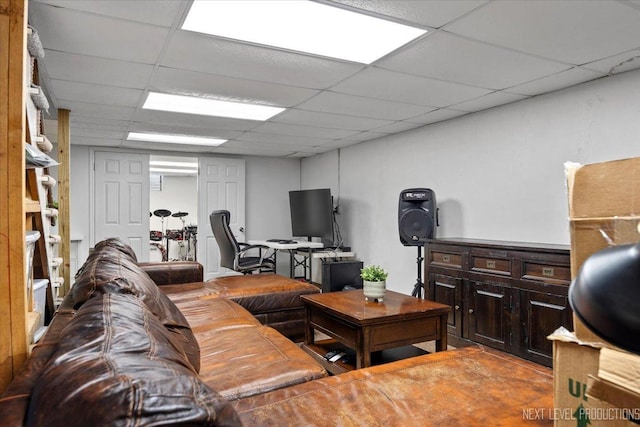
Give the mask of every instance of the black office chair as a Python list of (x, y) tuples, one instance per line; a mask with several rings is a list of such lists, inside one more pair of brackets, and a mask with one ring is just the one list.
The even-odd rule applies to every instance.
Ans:
[[(220, 255), (220, 266), (245, 274), (250, 274), (254, 272), (275, 272), (275, 264), (272, 258), (265, 256), (269, 247), (262, 245), (252, 245), (238, 242), (232, 232), (229, 226), (230, 212), (226, 210), (215, 210), (210, 215), (210, 221), (213, 233), (219, 247)], [(259, 249), (259, 256), (250, 256), (246, 253), (253, 249)]]

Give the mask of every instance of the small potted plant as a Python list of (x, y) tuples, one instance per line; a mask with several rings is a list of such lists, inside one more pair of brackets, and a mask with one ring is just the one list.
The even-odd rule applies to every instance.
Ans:
[(371, 301), (382, 302), (383, 300), (386, 288), (386, 280), (389, 274), (380, 265), (369, 265), (361, 269), (360, 275), (363, 280), (363, 291), (366, 301)]

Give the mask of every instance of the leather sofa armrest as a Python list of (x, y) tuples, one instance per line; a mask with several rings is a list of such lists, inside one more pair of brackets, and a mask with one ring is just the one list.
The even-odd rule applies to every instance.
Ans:
[(138, 264), (151, 278), (158, 286), (196, 282), (203, 282), (203, 265), (195, 261), (177, 261), (175, 262), (140, 262)]

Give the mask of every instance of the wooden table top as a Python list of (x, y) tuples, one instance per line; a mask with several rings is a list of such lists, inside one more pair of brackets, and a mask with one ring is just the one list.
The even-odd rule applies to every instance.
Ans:
[(446, 314), (451, 310), (451, 306), (386, 290), (383, 302), (367, 302), (361, 289), (354, 290), (305, 295), (300, 296), (303, 302), (325, 310), (349, 321), (362, 326), (390, 321)]

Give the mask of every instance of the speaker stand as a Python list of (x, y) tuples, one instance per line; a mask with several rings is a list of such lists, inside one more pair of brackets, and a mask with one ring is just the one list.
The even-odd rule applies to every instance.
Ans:
[(417, 262), (417, 275), (418, 273), (417, 281), (412, 292), (412, 296), (422, 298), (423, 281), (422, 280), (422, 262), (424, 259), (422, 256), (422, 246), (417, 246), (418, 251)]

